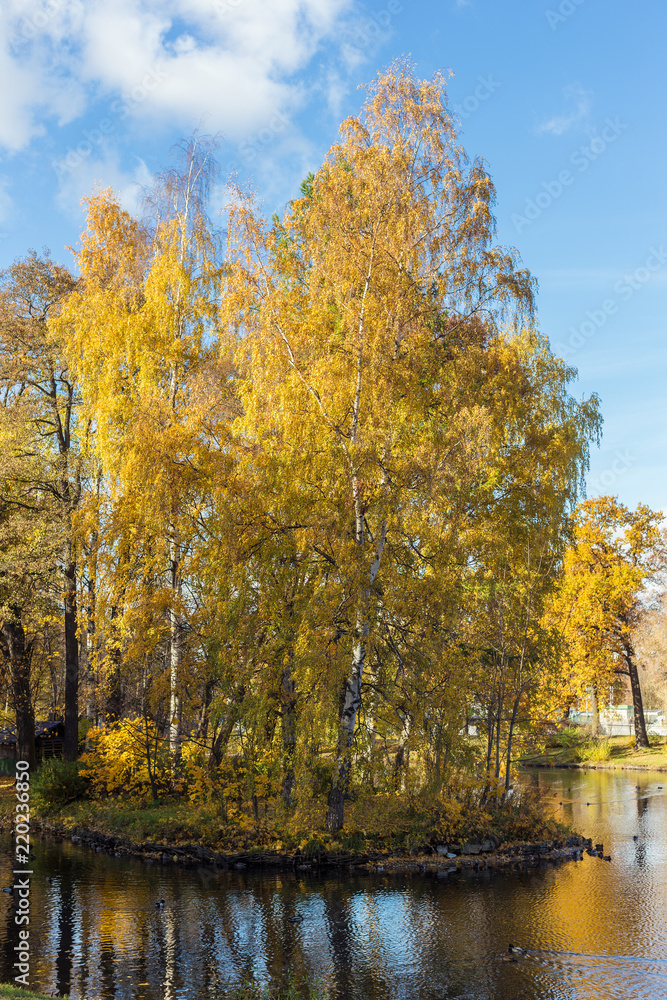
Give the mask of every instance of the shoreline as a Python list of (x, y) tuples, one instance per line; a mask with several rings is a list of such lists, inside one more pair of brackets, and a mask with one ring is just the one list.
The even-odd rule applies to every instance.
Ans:
[(620, 770), (640, 772), (654, 771), (660, 773), (667, 773), (667, 764), (661, 766), (650, 764), (645, 765), (633, 764), (628, 765), (618, 762), (609, 761), (589, 762), (537, 761), (523, 762), (519, 765), (523, 768), (535, 768), (551, 770), (564, 769)]
[[(12, 986), (10, 983), (0, 983), (0, 1000), (53, 1000), (53, 994), (45, 994)], [(70, 1000), (69, 996), (59, 995), (57, 1000)]]
[(584, 733), (572, 734), (571, 730), (566, 730), (541, 750), (527, 751), (522, 759), (515, 762), (520, 768), (557, 768), (618, 770), (667, 772), (667, 739), (652, 740), (649, 747), (637, 748), (634, 737), (624, 736), (611, 736), (587, 737)]
[(439, 845), (428, 853), (422, 851), (406, 856), (379, 851), (306, 853), (301, 851), (285, 852), (260, 850), (231, 853), (217, 852), (205, 846), (190, 843), (175, 845), (152, 842), (136, 843), (124, 837), (108, 834), (90, 827), (68, 827), (64, 824), (35, 818), (32, 825), (35, 832), (62, 841), (67, 840), (83, 849), (141, 861), (145, 864), (186, 868), (208, 868), (218, 871), (269, 870), (292, 871), (301, 875), (327, 873), (380, 875), (401, 874), (431, 875), (438, 878), (464, 871), (501, 871), (525, 869), (542, 864), (579, 860), (584, 852), (593, 848), (591, 839), (577, 834), (540, 842), (521, 842), (498, 845), (489, 840), (461, 845)]

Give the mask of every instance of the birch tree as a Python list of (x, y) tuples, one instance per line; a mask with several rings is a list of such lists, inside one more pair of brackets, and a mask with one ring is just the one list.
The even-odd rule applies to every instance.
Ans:
[(646, 608), (642, 595), (644, 586), (650, 581), (656, 567), (654, 557), (659, 546), (662, 513), (651, 511), (646, 504), (639, 504), (633, 512), (614, 497), (597, 497), (581, 503), (574, 514), (574, 540), (565, 553), (562, 577), (550, 612), (565, 641), (567, 661), (571, 669), (573, 686), (582, 692), (594, 685), (600, 688), (613, 682), (616, 676), (627, 676), (632, 694), (636, 744), (638, 748), (649, 746), (644, 715), (642, 695), (635, 644), (635, 635)]
[(486, 482), (486, 503), (479, 505), (474, 533), (469, 534), (470, 596), (470, 631), (465, 643), (481, 652), (477, 701), (487, 735), (487, 773), (500, 779), (503, 759), (505, 788), (509, 788), (512, 745), (520, 719), (544, 710), (549, 689), (553, 698), (552, 642), (543, 610), (557, 581), (565, 547), (571, 514), (583, 489), (589, 456), (589, 441), (598, 439), (601, 423), (596, 396), (578, 401), (567, 390), (577, 372), (552, 355), (546, 340), (527, 330), (513, 338), (497, 337), (487, 352), (487, 366), (493, 371), (479, 391), (491, 418), (492, 431)]
[[(69, 299), (60, 321), (80, 380), (92, 431), (92, 441), (113, 513), (106, 522), (115, 564), (123, 567), (124, 578), (105, 607), (118, 610), (117, 597), (121, 593), (130, 617), (140, 605), (151, 621), (149, 635), (166, 644), (169, 681), (169, 740), (175, 770), (179, 761), (188, 603), (186, 582), (193, 520), (202, 504), (198, 454), (210, 431), (211, 416), (206, 407), (210, 386), (219, 383), (215, 328), (219, 269), (215, 238), (203, 209), (212, 175), (211, 147), (196, 137), (184, 148), (184, 167), (160, 178), (145, 225), (124, 212), (111, 192), (98, 192), (88, 200), (88, 227), (82, 237), (77, 259), (82, 276), (80, 287)], [(119, 519), (124, 522), (128, 557), (118, 553)], [(99, 594), (98, 614), (106, 602)]]
[(86, 434), (79, 421), (77, 385), (60, 338), (52, 329), (51, 322), (74, 287), (74, 281), (67, 269), (53, 262), (48, 255), (41, 259), (31, 251), (24, 259), (18, 260), (2, 274), (0, 282), (0, 386), (6, 410), (20, 408), (24, 422), (28, 424), (23, 463), (14, 461), (15, 487), (14, 504), (19, 493), (24, 503), (39, 508), (47, 504), (60, 523), (54, 530), (62, 546), (59, 561), (63, 579), (62, 593), (65, 654), (65, 731), (64, 752), (67, 759), (75, 759), (78, 752), (78, 705), (79, 667), (77, 597), (77, 553), (72, 522), (82, 497), (82, 438)]
[[(482, 451), (488, 423), (479, 408), (459, 400), (457, 378), (465, 364), (466, 348), (485, 339), (506, 312), (516, 319), (532, 311), (532, 279), (518, 267), (515, 252), (492, 245), (494, 187), (480, 160), (470, 164), (458, 142), (440, 75), (430, 82), (416, 81), (408, 65), (395, 64), (372, 85), (361, 116), (343, 122), (340, 141), (280, 221), (268, 228), (240, 196), (230, 219), (232, 274), (225, 287), (223, 317), (243, 331), (245, 431), (260, 449), (288, 448), (291, 476), (312, 509), (310, 546), (335, 569), (341, 615), (335, 633), (339, 649), (346, 645), (348, 664), (341, 681), (327, 827), (333, 833), (342, 827), (369, 646), (377, 632), (382, 592), (406, 585), (402, 562), (414, 522), (428, 535), (451, 500), (451, 495)], [(411, 551), (411, 575), (420, 575), (420, 557)]]

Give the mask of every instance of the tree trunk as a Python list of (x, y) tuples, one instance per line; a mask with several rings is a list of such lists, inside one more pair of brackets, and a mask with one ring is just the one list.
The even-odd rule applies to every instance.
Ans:
[(205, 742), (207, 738), (210, 719), (210, 709), (213, 698), (213, 693), (217, 682), (215, 678), (210, 678), (204, 685), (201, 709), (199, 719), (197, 736)]
[(401, 775), (404, 764), (405, 754), (405, 749), (404, 744), (400, 743), (396, 752), (394, 760), (394, 791), (399, 792), (402, 788), (402, 779)]
[(151, 739), (150, 734), (149, 720), (144, 714), (144, 746), (153, 802), (158, 802), (159, 800), (155, 776), (155, 763), (157, 758), (158, 746), (158, 741), (157, 732), (154, 743)]
[(111, 607), (109, 618), (109, 635), (107, 645), (108, 654), (105, 659), (104, 696), (104, 714), (107, 722), (112, 723), (116, 722), (121, 718), (122, 704), (121, 656), (119, 631), (115, 623), (118, 617), (118, 610), (115, 605)]
[(289, 811), (292, 804), (292, 795), (295, 784), (296, 723), (296, 706), (295, 683), (292, 675), (291, 660), (286, 665), (281, 676), (281, 695), (282, 705), (281, 709), (282, 723), (283, 760), (282, 800), (285, 810)]
[(504, 674), (504, 668), (501, 663), (501, 672), (498, 686), (497, 705), (497, 715), (496, 738), (495, 759), (494, 776), (497, 782), (499, 782), (500, 776), (500, 750), (502, 730), (502, 714), (504, 702), (504, 691), (505, 687)]
[(104, 688), (105, 715), (108, 722), (113, 723), (118, 721), (121, 717), (122, 699), (121, 672), (121, 653), (119, 648), (114, 645), (109, 654), (108, 660), (109, 666)]
[(84, 684), (85, 698), (85, 705), (84, 714), (86, 719), (93, 725), (96, 717), (96, 704), (97, 686), (95, 680), (95, 673), (91, 656), (92, 642), (86, 630), (84, 640), (80, 645), (80, 660), (83, 659), (83, 672), (85, 680)]
[(591, 687), (591, 696), (593, 717), (591, 723), (591, 728), (592, 736), (596, 738), (600, 736), (600, 718), (597, 685), (593, 684)]
[(65, 641), (65, 708), (64, 759), (70, 761), (76, 760), (78, 756), (78, 696), (79, 674), (79, 656), (77, 631), (76, 586), (76, 562), (74, 557), (71, 539), (68, 545), (68, 557), (65, 569), (65, 608), (64, 619)]
[(61, 677), (56, 658), (53, 654), (52, 641), (51, 635), (47, 632), (45, 639), (45, 647), (47, 658), (49, 673), (49, 703), (48, 721), (57, 721), (62, 718), (62, 706), (60, 703), (60, 683)]
[(406, 786), (410, 762), (410, 753), (409, 742), (412, 726), (412, 717), (410, 713), (406, 711), (404, 718), (398, 749), (395, 756), (394, 767), (394, 785), (395, 791), (400, 792), (404, 791)]
[(366, 639), (369, 628), (358, 619), (357, 626), (361, 639), (354, 646), (352, 660), (352, 668), (345, 686), (345, 696), (339, 724), (339, 734), (334, 768), (328, 800), (328, 811), (326, 821), (326, 829), (331, 833), (338, 833), (344, 824), (344, 798), (348, 788), (351, 766), (351, 754), (357, 717), (361, 702), (361, 690), (366, 651)]
[(632, 689), (635, 732), (635, 745), (637, 749), (650, 747), (645, 721), (642, 695), (637, 664), (635, 660), (633, 647), (626, 643), (625, 648), (625, 658)]
[(170, 651), (170, 710), (169, 745), (172, 764), (172, 771), (177, 774), (180, 769), (181, 757), (181, 714), (182, 710), (180, 692), (181, 638), (181, 627), (176, 613), (172, 611)]
[(179, 774), (181, 763), (181, 713), (180, 678), (183, 649), (183, 629), (178, 605), (181, 594), (180, 553), (178, 544), (173, 543), (172, 548), (171, 575), (172, 603), (169, 614), (170, 622), (170, 707), (169, 746), (173, 775)]
[(509, 729), (507, 743), (507, 756), (505, 774), (505, 779), (504, 792), (506, 797), (510, 787), (511, 765), (511, 756), (513, 739), (513, 735), (523, 690), (524, 689), (520, 689), (515, 696), (512, 713), (509, 725)]
[(24, 629), (16, 610), (16, 618), (3, 621), (2, 627), (2, 645), (10, 667), (12, 693), (16, 717), (17, 741), (17, 760), (29, 761), (31, 768), (36, 764), (35, 741), (35, 728), (34, 709), (30, 687), (31, 659), (31, 646), (26, 640)]
[(486, 758), (486, 775), (490, 778), (492, 764), (495, 735), (494, 697), (490, 696), (489, 699), (487, 715), (487, 735)]
[(83, 655), (85, 666), (86, 690), (86, 704), (85, 713), (86, 717), (92, 724), (97, 726), (99, 721), (99, 688), (98, 663), (95, 654), (96, 638), (96, 565), (91, 573), (90, 566), (93, 549), (97, 541), (97, 535), (95, 531), (91, 548), (85, 552), (89, 565), (87, 589), (87, 599), (84, 618), (85, 622), (85, 641), (81, 644), (80, 651)]
[[(351, 752), (358, 712), (361, 704), (361, 692), (368, 637), (370, 629), (368, 621), (371, 589), (380, 567), (386, 539), (387, 524), (385, 519), (382, 526), (375, 556), (371, 562), (368, 583), (361, 588), (356, 618), (356, 641), (353, 648), (350, 674), (346, 681), (342, 710), (339, 721), (336, 756), (329, 795), (326, 828), (331, 834), (341, 831), (344, 821), (344, 799), (349, 783), (351, 764)], [(360, 445), (359, 424), (364, 367), (364, 331), (365, 305), (373, 270), (374, 237), (362, 296), (359, 318), (358, 347), (355, 396), (353, 406), (350, 439), (355, 448)], [(358, 467), (349, 466), (354, 508), (354, 538), (362, 557), (366, 546), (366, 508), (363, 496), (364, 490)]]
[[(369, 633), (368, 616), (372, 586), (379, 570), (386, 541), (386, 520), (382, 526), (376, 552), (370, 566), (368, 585), (364, 588), (357, 614), (356, 629), (357, 639), (353, 648), (351, 670), (345, 684), (343, 704), (340, 717), (336, 756), (329, 795), (326, 828), (330, 833), (338, 833), (344, 824), (344, 798), (349, 785), (351, 766), (351, 754), (358, 712), (361, 704), (363, 673), (367, 651), (367, 641)], [(362, 509), (360, 484), (355, 477), (353, 484), (357, 544), (363, 550), (365, 542), (365, 516)]]
[(222, 763), (222, 759), (235, 725), (239, 717), (241, 705), (245, 697), (245, 686), (241, 683), (232, 694), (230, 701), (228, 715), (214, 736), (208, 763), (209, 772), (213, 773), (218, 766)]

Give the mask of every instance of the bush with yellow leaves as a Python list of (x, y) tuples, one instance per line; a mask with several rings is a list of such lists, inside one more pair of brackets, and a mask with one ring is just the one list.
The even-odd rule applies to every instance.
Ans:
[(124, 794), (134, 798), (150, 794), (157, 800), (158, 791), (169, 787), (171, 776), (169, 754), (165, 742), (159, 735), (153, 722), (144, 718), (139, 717), (125, 719), (106, 729), (94, 727), (87, 734), (88, 751), (81, 758), (81, 772), (90, 783), (95, 798)]
[(227, 757), (216, 767), (210, 767), (208, 760), (201, 747), (195, 744), (184, 744), (182, 753), (183, 759), (183, 770), (189, 799), (198, 804), (217, 804), (223, 821), (246, 825), (245, 807), (252, 807), (255, 823), (259, 822), (259, 802), (266, 804), (275, 792), (275, 781), (271, 774), (271, 758), (268, 749), (258, 754), (258, 759), (249, 763), (240, 755)]

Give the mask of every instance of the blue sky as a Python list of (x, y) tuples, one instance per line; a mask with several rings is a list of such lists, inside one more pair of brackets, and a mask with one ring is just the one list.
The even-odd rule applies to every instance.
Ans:
[(574, 394), (599, 393), (605, 422), (602, 446), (592, 454), (589, 494), (616, 493), (631, 507), (642, 501), (667, 512), (665, 398), (667, 258), (667, 207), (663, 191), (667, 158), (665, 46), (667, 11), (661, 0), (648, 0), (632, 9), (618, 0), (447, 0), (443, 3), (368, 0), (3, 0), (0, 16), (0, 268), (31, 248), (50, 247), (55, 258), (72, 265), (66, 246), (75, 243), (84, 221), (80, 200), (97, 182), (118, 190), (129, 210), (136, 208), (140, 190), (168, 161), (169, 147), (197, 127), (222, 135), (221, 166), (251, 178), (268, 212), (281, 209), (309, 170), (316, 169), (337, 134), (339, 121), (358, 110), (364, 96), (356, 89), (395, 57), (411, 54), (420, 76), (451, 69), (449, 96), (461, 119), (463, 142), (470, 155), (483, 155), (497, 187), (498, 240), (516, 247), (539, 282), (539, 323), (555, 350), (580, 370)]

